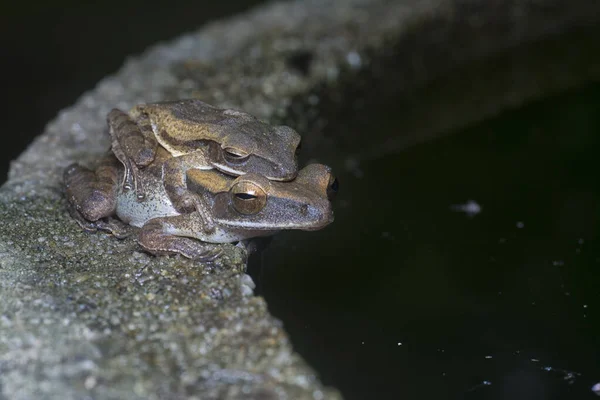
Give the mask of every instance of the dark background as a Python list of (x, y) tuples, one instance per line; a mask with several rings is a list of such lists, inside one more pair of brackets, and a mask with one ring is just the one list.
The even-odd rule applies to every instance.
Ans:
[(138, 0), (110, 0), (97, 3), (69, 1), (37, 2), (5, 2), (0, 7), (0, 46), (2, 57), (0, 72), (3, 108), (2, 115), (2, 136), (9, 139), (0, 148), (0, 182), (5, 182), (10, 160), (16, 158), (37, 135), (41, 134), (46, 123), (57, 115), (58, 111), (73, 104), (82, 93), (95, 87), (96, 83), (104, 77), (117, 71), (128, 56), (136, 55), (158, 42), (172, 39), (186, 32), (194, 31), (207, 22), (240, 12), (266, 1), (256, 0), (231, 0), (211, 2), (199, 1), (187, 1), (149, 2)]
[[(374, 386), (396, 393), (403, 389), (403, 398), (592, 399), (591, 385), (600, 381), (597, 319), (600, 300), (597, 288), (600, 259), (600, 189), (597, 168), (600, 87), (596, 85), (501, 116), (455, 136), (362, 166), (368, 179), (353, 178), (348, 171), (339, 171), (342, 188), (336, 206), (336, 223), (323, 232), (295, 232), (276, 236), (263, 265), (259, 285), (272, 313), (283, 320), (296, 350), (318, 371), (324, 383), (340, 388), (348, 399), (368, 398)], [(21, 3), (0, 6), (0, 48), (2, 52), (3, 138), (0, 169), (1, 183), (5, 180), (10, 159), (15, 159), (52, 118), (105, 76), (116, 72), (128, 56), (139, 54), (148, 47), (200, 28), (204, 23), (248, 9), (262, 0), (166, 2), (151, 6), (141, 0), (110, 1), (86, 5), (75, 2)], [(472, 198), (482, 203), (485, 211), (473, 220), (449, 211), (449, 206)], [(399, 183), (404, 196), (392, 197), (390, 183)], [(378, 264), (369, 255), (377, 252), (391, 259)], [(376, 213), (367, 214), (372, 198), (380, 199)], [(391, 135), (403, 121), (386, 122)], [(517, 221), (525, 221), (525, 229), (517, 228)]]

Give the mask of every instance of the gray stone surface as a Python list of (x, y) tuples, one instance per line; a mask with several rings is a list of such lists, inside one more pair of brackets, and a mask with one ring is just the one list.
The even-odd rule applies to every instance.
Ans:
[[(338, 391), (322, 387), (315, 374), (294, 351), (279, 321), (269, 315), (264, 300), (253, 295), (253, 286), (239, 249), (226, 245), (226, 256), (215, 266), (196, 264), (179, 257), (153, 257), (141, 252), (132, 238), (121, 241), (107, 235), (83, 233), (67, 215), (59, 178), (64, 167), (75, 160), (89, 164), (109, 147), (104, 129), (106, 113), (113, 107), (126, 109), (137, 103), (195, 96), (216, 105), (238, 107), (270, 121), (285, 121), (330, 150), (326, 142), (317, 140), (322, 128), (333, 121), (335, 113), (357, 99), (340, 96), (347, 88), (376, 87), (380, 98), (399, 92), (412, 95), (418, 105), (437, 102), (438, 110), (451, 109), (437, 119), (435, 112), (424, 113), (419, 107), (405, 108), (408, 128), (399, 141), (384, 146), (404, 146), (495, 113), (526, 100), (599, 77), (596, 53), (582, 58), (578, 52), (568, 63), (555, 53), (546, 62), (526, 63), (527, 53), (502, 67), (503, 77), (513, 77), (497, 87), (486, 86), (490, 75), (468, 74), (453, 85), (441, 85), (444, 76), (462, 66), (476, 64), (514, 47), (565, 33), (573, 29), (592, 27), (598, 22), (598, 2), (573, 1), (315, 0), (272, 4), (228, 20), (214, 23), (173, 42), (159, 45), (128, 61), (118, 73), (105, 79), (47, 125), (44, 133), (12, 164), (9, 179), (0, 192), (0, 389), (3, 397), (13, 399), (338, 399)], [(531, 83), (549, 64), (553, 69), (552, 79)], [(480, 96), (471, 103), (455, 101), (475, 92)], [(467, 84), (475, 76), (489, 77)]]

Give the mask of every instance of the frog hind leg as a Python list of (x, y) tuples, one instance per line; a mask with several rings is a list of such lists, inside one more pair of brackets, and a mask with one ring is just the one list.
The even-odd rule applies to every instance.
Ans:
[(65, 170), (63, 175), (68, 211), (78, 224), (86, 231), (93, 232), (98, 230), (110, 232), (117, 238), (123, 238), (129, 235), (123, 223), (111, 217), (115, 213), (117, 186), (119, 171), (117, 160), (111, 155), (105, 156), (95, 171), (90, 170), (76, 163), (69, 165)]
[(156, 255), (167, 254), (179, 254), (185, 257), (198, 261), (212, 261), (219, 257), (223, 252), (221, 246), (205, 242), (192, 238), (194, 230), (193, 224), (201, 223), (197, 213), (188, 214), (166, 217), (155, 218), (147, 222), (141, 229), (138, 238), (138, 242), (142, 248), (151, 253)]
[(145, 167), (155, 159), (158, 143), (154, 136), (150, 122), (146, 119), (141, 119), (138, 123), (131, 118), (129, 114), (117, 109), (113, 109), (107, 116), (107, 122), (111, 139), (113, 152), (118, 159), (124, 166), (124, 175), (122, 185), (124, 189), (129, 190), (133, 189), (140, 200), (145, 197), (145, 191), (138, 177), (140, 167)]

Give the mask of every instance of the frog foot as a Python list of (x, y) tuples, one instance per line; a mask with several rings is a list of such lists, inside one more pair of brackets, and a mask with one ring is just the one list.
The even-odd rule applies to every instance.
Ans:
[(119, 238), (126, 237), (128, 233), (124, 228), (124, 224), (110, 218), (115, 209), (116, 193), (116, 187), (118, 176), (114, 157), (104, 157), (95, 172), (76, 163), (69, 165), (63, 173), (63, 182), (65, 186), (65, 192), (68, 212), (85, 231), (92, 232), (99, 230), (107, 231)]
[(179, 254), (187, 258), (197, 261), (209, 262), (215, 260), (223, 254), (221, 246), (202, 242), (198, 240), (186, 237), (174, 236), (164, 232), (160, 223), (151, 221), (143, 226), (138, 237), (138, 242), (143, 249), (155, 255), (170, 254)]
[(107, 217), (94, 221), (90, 221), (84, 218), (83, 216), (72, 203), (68, 202), (67, 208), (71, 216), (84, 231), (89, 232), (93, 232), (102, 231), (107, 232), (119, 239), (123, 239), (129, 236), (130, 232), (124, 223), (111, 217)]

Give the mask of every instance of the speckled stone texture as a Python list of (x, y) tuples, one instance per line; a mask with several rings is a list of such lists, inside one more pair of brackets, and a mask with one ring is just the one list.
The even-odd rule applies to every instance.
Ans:
[[(545, 64), (503, 64), (504, 84), (489, 88), (481, 77), (474, 85), (467, 84), (477, 75), (467, 74), (454, 85), (440, 85), (440, 79), (461, 65), (470, 65), (521, 44), (528, 43), (598, 23), (599, 3), (579, 1), (314, 0), (272, 4), (225, 21), (214, 23), (170, 43), (158, 45), (141, 56), (128, 60), (118, 73), (107, 78), (50, 122), (41, 136), (12, 164), (9, 180), (0, 191), (0, 390), (6, 399), (339, 399), (339, 392), (322, 386), (315, 374), (293, 350), (280, 322), (269, 315), (264, 299), (253, 295), (253, 282), (245, 272), (244, 256), (239, 248), (225, 245), (225, 255), (216, 265), (203, 265), (178, 257), (153, 257), (142, 252), (133, 239), (119, 240), (103, 233), (85, 234), (67, 215), (60, 182), (61, 170), (75, 160), (89, 165), (109, 147), (104, 117), (113, 106), (125, 109), (139, 103), (196, 96), (218, 106), (240, 108), (269, 121), (288, 123), (327, 149), (327, 141), (318, 142), (324, 127), (335, 122), (339, 109), (365, 106), (355, 98), (342, 96), (349, 88), (366, 97), (370, 85), (378, 90), (379, 100), (392, 93), (414, 93), (412, 107), (401, 107), (408, 121), (399, 145), (418, 141), (451, 127), (471, 122), (531, 98), (599, 77), (596, 53), (574, 54), (572, 60), (552, 55)], [(438, 114), (413, 106), (420, 101), (437, 104)], [(554, 72), (551, 79), (537, 82), (532, 78), (549, 69)], [(479, 93), (474, 102), (456, 101), (465, 93)], [(421, 130), (416, 120), (432, 123)], [(433, 84), (438, 91), (418, 91)]]

